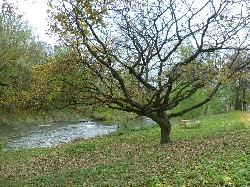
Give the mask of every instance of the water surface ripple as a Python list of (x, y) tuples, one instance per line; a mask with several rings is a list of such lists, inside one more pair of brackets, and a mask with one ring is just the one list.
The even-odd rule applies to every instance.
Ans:
[(61, 143), (68, 142), (73, 139), (77, 137), (81, 137), (86, 138), (93, 137), (102, 134), (106, 134), (115, 131), (117, 127), (115, 126), (110, 126), (104, 125), (94, 122), (86, 121), (88, 122), (61, 122), (49, 123), (37, 125), (30, 125), (32, 124), (24, 125), (12, 125), (0, 126), (0, 140), (2, 137), (5, 143), (5, 148), (13, 148), (36, 147), (38, 146), (43, 147), (55, 145)]

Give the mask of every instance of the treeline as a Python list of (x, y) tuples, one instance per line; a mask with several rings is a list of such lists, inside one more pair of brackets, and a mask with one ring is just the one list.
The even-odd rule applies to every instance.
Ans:
[(0, 17), (0, 81), (0, 108), (2, 113), (15, 113), (44, 110), (50, 109), (52, 104), (60, 107), (57, 101), (59, 97), (62, 101), (69, 99), (65, 94), (69, 95), (70, 94), (66, 91), (70, 89), (69, 83), (67, 86), (63, 85), (60, 74), (66, 82), (67, 80), (67, 76), (74, 80), (79, 79), (78, 75), (71, 75), (72, 68), (76, 70), (75, 65), (66, 59), (67, 53), (66, 51), (61, 51), (55, 46), (51, 46), (47, 43), (43, 41), (39, 41), (32, 28), (27, 21), (22, 19), (22, 15), (18, 14), (18, 9), (10, 4), (3, 2)]
[(43, 62), (46, 58), (44, 47), (37, 42), (32, 29), (28, 23), (22, 20), (22, 16), (16, 13), (16, 9), (10, 5), (5, 2), (2, 6), (2, 11), (0, 15), (0, 46), (1, 44), (0, 53), (0, 95), (1, 111), (11, 113), (17, 112), (23, 108), (25, 104), (25, 95), (29, 92), (30, 88), (29, 84), (32, 80), (33, 76), (32, 73), (34, 66)]

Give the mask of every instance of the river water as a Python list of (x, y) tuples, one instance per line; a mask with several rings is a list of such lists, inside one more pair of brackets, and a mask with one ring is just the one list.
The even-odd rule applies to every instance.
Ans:
[(13, 148), (36, 147), (44, 147), (58, 144), (68, 142), (73, 139), (79, 137), (86, 138), (93, 137), (98, 135), (105, 134), (115, 131), (117, 128), (117, 126), (110, 126), (104, 125), (94, 122), (87, 121), (85, 122), (59, 122), (49, 123), (37, 125), (32, 124), (18, 125), (10, 125), (0, 126), (0, 142), (2, 138), (5, 143), (5, 148)]

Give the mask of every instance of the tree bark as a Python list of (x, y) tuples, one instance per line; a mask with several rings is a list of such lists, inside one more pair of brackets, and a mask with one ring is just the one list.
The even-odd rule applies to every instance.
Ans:
[(159, 125), (161, 130), (161, 137), (160, 142), (161, 144), (170, 143), (171, 139), (170, 141), (171, 125), (171, 123), (169, 119), (167, 117), (164, 111), (159, 111), (161, 112), (157, 112), (157, 114), (153, 114), (149, 116), (147, 117), (149, 117)]
[(235, 105), (234, 110), (241, 110), (240, 95), (240, 89), (241, 88), (237, 87), (235, 89), (236, 94), (235, 92)]
[(242, 90), (242, 111), (246, 111), (246, 90), (244, 87)]
[(164, 124), (162, 124), (160, 125), (161, 131), (161, 139), (160, 143), (162, 144), (169, 143), (170, 141), (170, 140), (171, 124), (169, 120)]

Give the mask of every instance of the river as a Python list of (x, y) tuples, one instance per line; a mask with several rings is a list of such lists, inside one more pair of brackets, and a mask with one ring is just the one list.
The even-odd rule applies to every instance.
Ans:
[(82, 122), (58, 122), (48, 123), (36, 125), (32, 124), (18, 125), (10, 125), (0, 126), (0, 142), (2, 138), (5, 144), (4, 148), (15, 148), (34, 147), (38, 147), (36, 146), (43, 147), (50, 146), (66, 142), (68, 142), (73, 139), (79, 137), (86, 138), (93, 137), (98, 135), (105, 134), (115, 131), (118, 127), (113, 125), (111, 126), (103, 125), (95, 122), (87, 121)]

